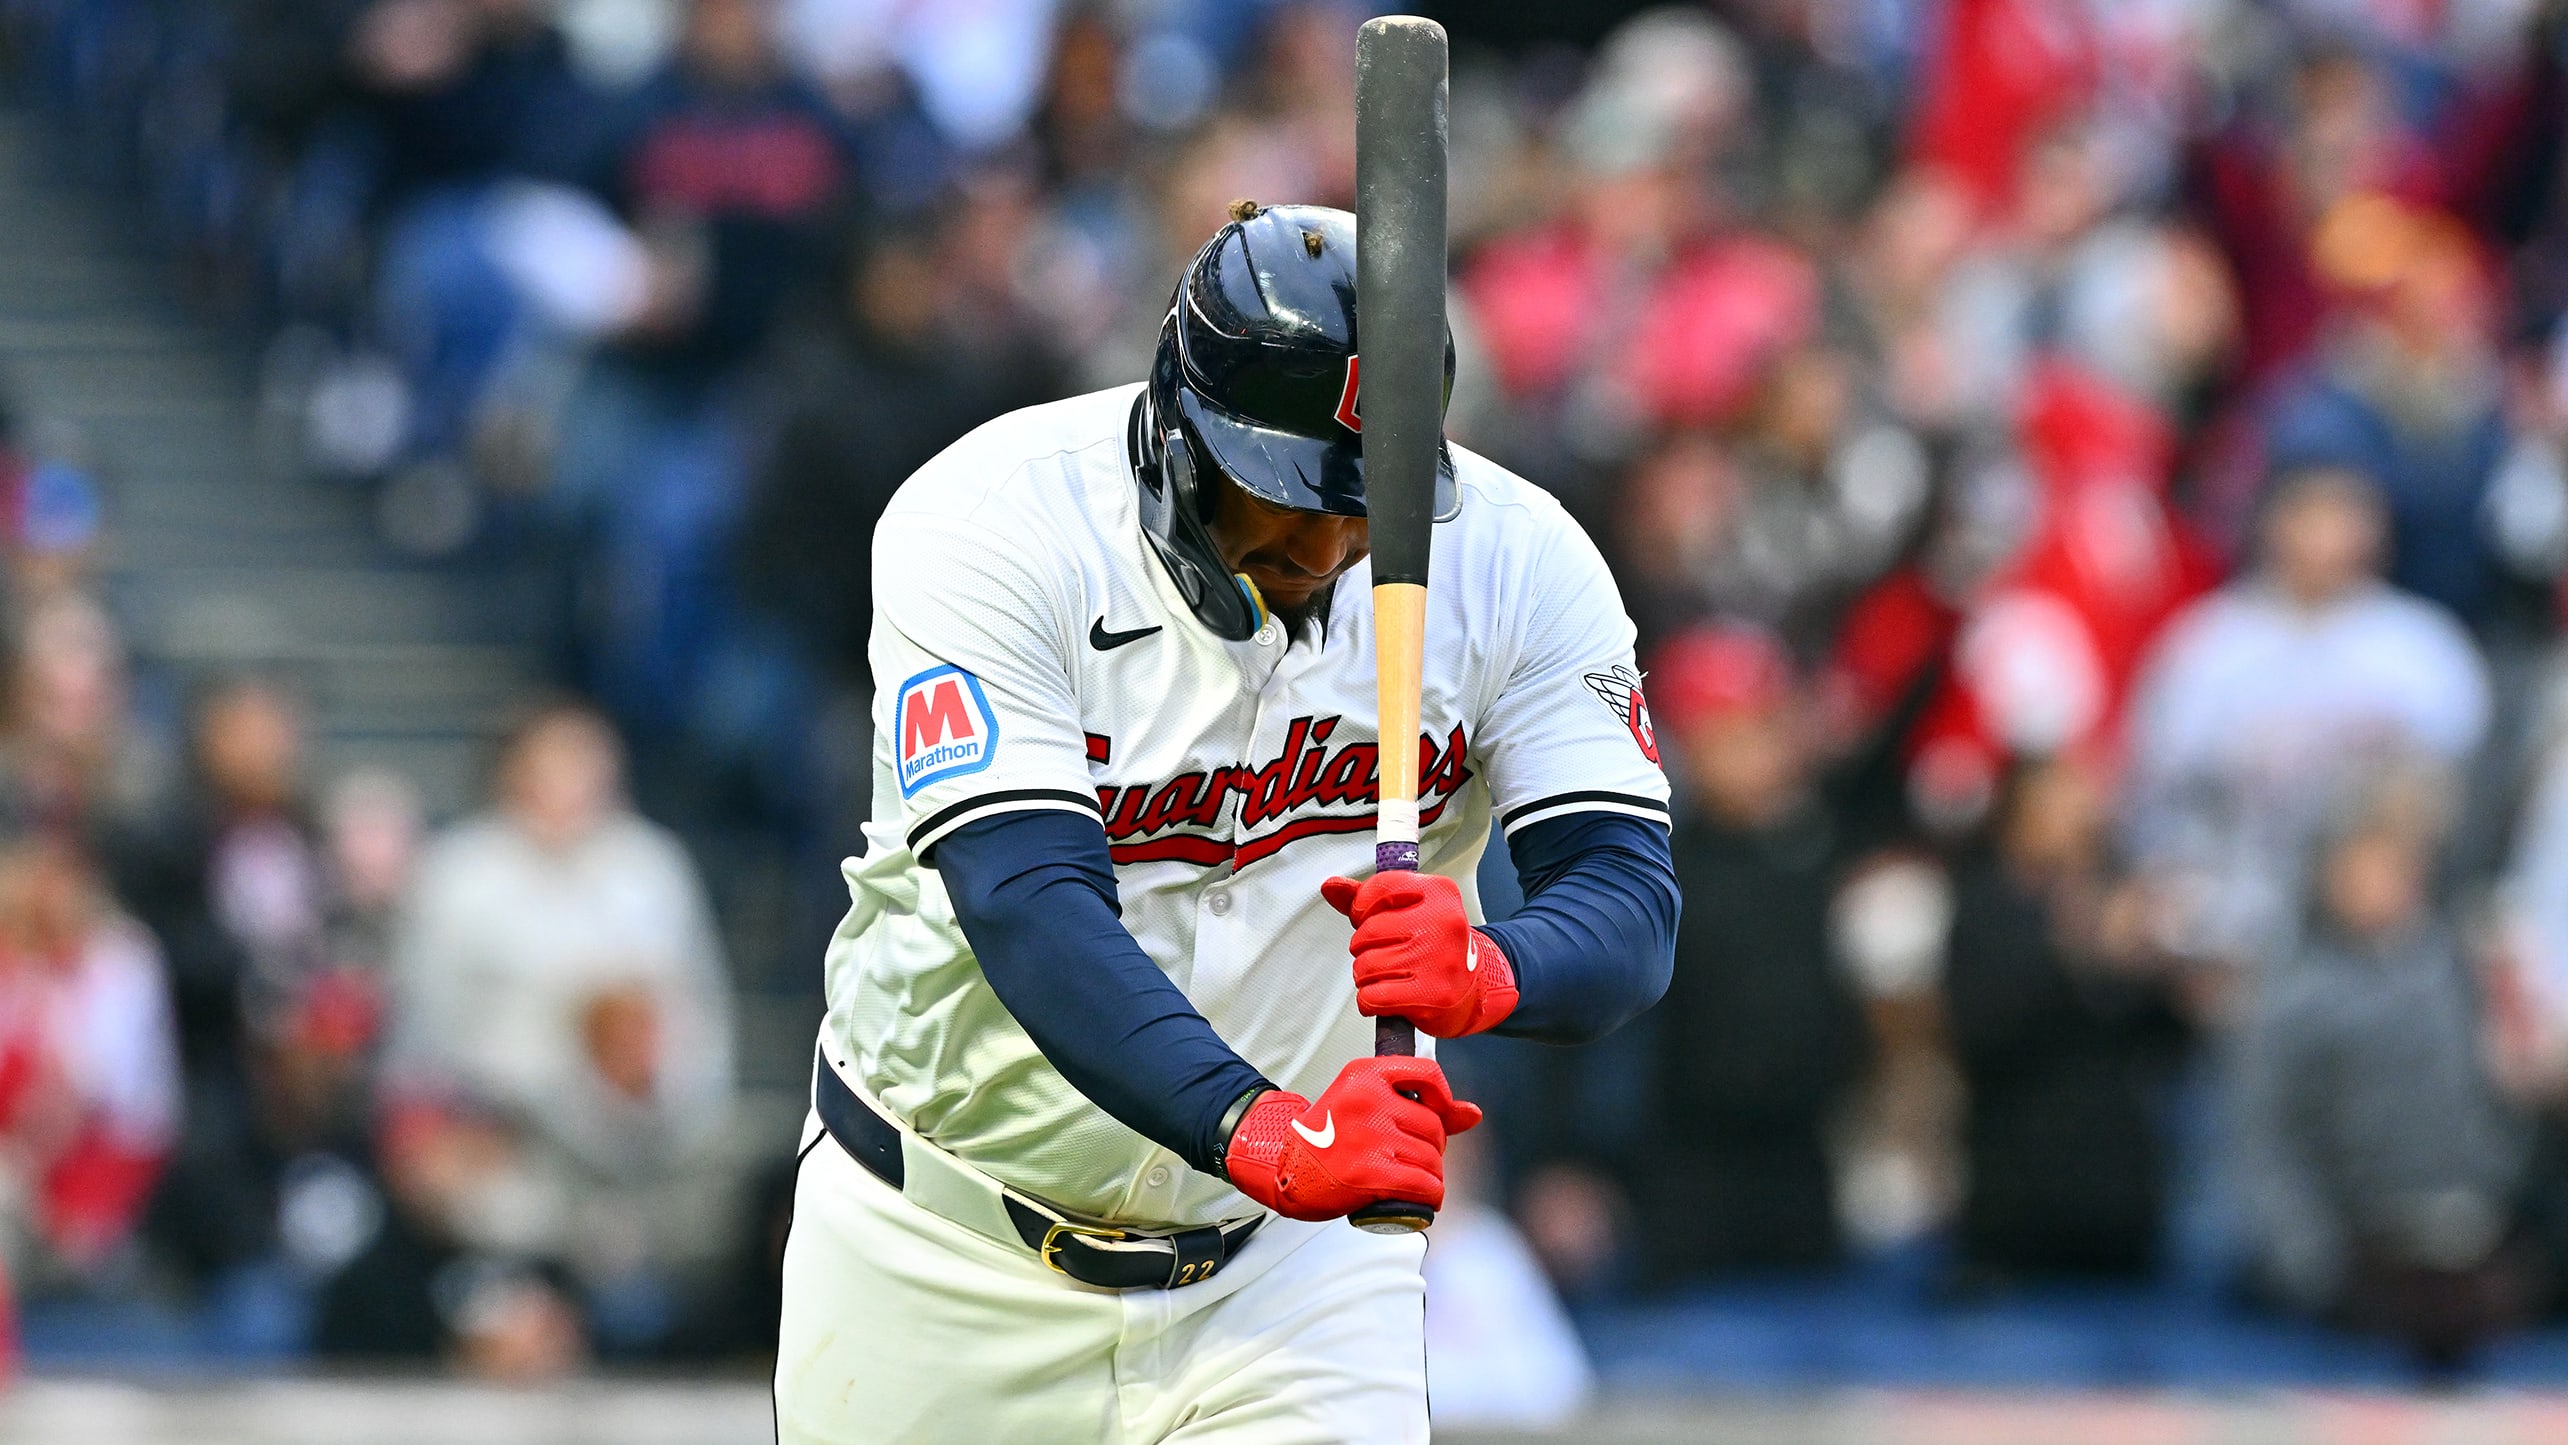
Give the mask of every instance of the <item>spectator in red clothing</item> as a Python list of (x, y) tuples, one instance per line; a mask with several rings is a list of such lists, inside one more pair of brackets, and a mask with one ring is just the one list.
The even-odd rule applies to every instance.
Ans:
[(2243, 310), (2243, 380), (2251, 384), (2286, 370), (2316, 342), (2334, 305), (2311, 250), (2318, 225), (2339, 202), (2362, 191), (2411, 192), (2433, 167), (2403, 123), (2381, 79), (2365, 61), (2349, 52), (2321, 49), (2299, 61), (2277, 114), (2249, 109), (2209, 142), (2196, 157), (2194, 182), (2212, 229), (2236, 273)]
[(128, 1240), (176, 1136), (182, 1104), (164, 973), (158, 948), (143, 929), (113, 910), (89, 861), (70, 843), (40, 838), (0, 851), (0, 1165), (19, 1176), (28, 1214), (11, 1227), (12, 1252), (30, 1260), (29, 1278), (40, 1283), (79, 1277), (100, 1267)]
[(2069, 752), (2106, 760), (2116, 751), (2131, 681), (2158, 629), (2214, 579), (2209, 558), (2164, 504), (2172, 441), (2160, 416), (2092, 376), (2055, 363), (2036, 372), (2018, 420), (2017, 452), (2035, 495), (2023, 501), (2036, 524), (2006, 556), (1957, 588), (1929, 562), (1887, 580), (1856, 605), (1837, 649), (1846, 690), (1876, 716), (1920, 685), (1933, 690), (1908, 742), (1911, 789), (1931, 822), (1958, 829), (1982, 817), (2011, 758)]
[(2018, 172), (2028, 147), (2041, 132), (2084, 105), (2093, 91), (2097, 56), (2085, 7), (2038, 0), (1957, 0), (1944, 9), (1938, 43), (1925, 62), (1913, 131), (1915, 160), (1954, 177), (1985, 215), (2010, 207)]

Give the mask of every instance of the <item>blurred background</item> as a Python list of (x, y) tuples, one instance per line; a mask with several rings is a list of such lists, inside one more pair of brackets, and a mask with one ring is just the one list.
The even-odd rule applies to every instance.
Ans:
[[(1417, 6), (1453, 31), (1455, 436), (1556, 492), (1608, 552), (1633, 615), (1677, 806), (1686, 917), (1668, 1001), (1615, 1039), (1579, 1051), (1466, 1040), (1447, 1059), (1494, 1119), (1455, 1158), (1467, 1191), (1429, 1256), (1433, 1397), (1444, 1424), (1751, 1440), (2555, 1440), (2568, 1384), (2568, 243), (2568, 7), (2553, 0), (1495, 0)], [(867, 535), (890, 491), (953, 437), (1010, 407), (1140, 378), (1172, 280), (1233, 200), (1351, 202), (1355, 5), (1275, 0), (0, 0), (0, 1350), (11, 1439), (431, 1439), (443, 1420), (476, 1439), (765, 1439), (763, 1371), (826, 936), (867, 799)], [(103, 1379), (193, 1383), (180, 1411)], [(2200, 1403), (2244, 1386), (2291, 1389), (2251, 1408)]]

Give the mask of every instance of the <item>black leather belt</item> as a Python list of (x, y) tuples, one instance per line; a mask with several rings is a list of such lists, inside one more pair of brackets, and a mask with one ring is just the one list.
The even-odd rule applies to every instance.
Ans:
[[(1248, 1242), (1266, 1220), (1263, 1214), (1237, 1223), (1163, 1232), (1138, 1231), (1071, 1220), (1045, 1203), (1000, 1185), (1003, 1205), (1023, 1244), (1050, 1267), (1080, 1282), (1108, 1289), (1176, 1288), (1209, 1279)], [(827, 1134), (858, 1163), (894, 1189), (903, 1189), (906, 1171), (899, 1128), (851, 1090), (824, 1059), (816, 1068), (815, 1104)]]

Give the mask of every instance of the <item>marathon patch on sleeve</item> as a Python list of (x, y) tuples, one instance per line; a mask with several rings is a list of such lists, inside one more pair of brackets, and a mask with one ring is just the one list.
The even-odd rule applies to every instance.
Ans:
[(992, 762), (998, 738), (997, 723), (977, 678), (950, 663), (921, 672), (901, 684), (893, 718), (896, 776), (904, 799), (934, 783), (984, 770)]

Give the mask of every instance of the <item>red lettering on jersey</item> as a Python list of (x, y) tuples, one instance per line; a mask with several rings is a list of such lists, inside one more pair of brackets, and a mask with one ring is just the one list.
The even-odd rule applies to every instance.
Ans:
[(948, 677), (927, 690), (923, 696), (913, 694), (905, 711), (902, 751), (903, 757), (915, 757), (949, 739), (967, 739), (976, 735), (971, 713), (965, 704), (959, 680)]
[[(1162, 782), (1099, 786), (1098, 795), (1114, 862), (1180, 861), (1200, 865), (1245, 867), (1302, 838), (1361, 832), (1372, 828), (1379, 784), (1378, 746), (1371, 741), (1328, 745), (1341, 719), (1332, 717), (1292, 719), (1280, 754), (1261, 763), (1227, 765), (1202, 773), (1188, 772)], [(1430, 733), (1419, 736), (1421, 823), (1432, 823), (1472, 776), (1464, 730), (1457, 724), (1440, 744)], [(1282, 824), (1238, 845), (1209, 831), (1219, 828), (1233, 792), (1241, 797), (1236, 825), (1242, 832)], [(1305, 810), (1353, 804), (1364, 811), (1307, 815)]]
[(1422, 734), (1419, 794), (1423, 798), (1458, 792), (1472, 774), (1464, 764), (1467, 747), (1462, 728), (1457, 723), (1440, 750)]
[(1315, 796), (1323, 804), (1334, 805), (1354, 801), (1372, 801), (1378, 794), (1378, 748), (1373, 743), (1353, 745), (1340, 750), (1320, 780)]
[(1342, 393), (1335, 411), (1335, 419), (1352, 431), (1360, 433), (1362, 429), (1359, 406), (1359, 357), (1351, 355), (1348, 359)]
[(1247, 794), (1242, 806), (1241, 818), (1244, 825), (1255, 827), (1290, 810), (1290, 779), (1310, 726), (1311, 718), (1296, 718), (1290, 725), (1282, 754), (1252, 775), (1244, 790)]
[(1229, 792), (1236, 778), (1246, 775), (1244, 770), (1226, 766), (1212, 770), (1186, 821), (1198, 826), (1209, 827), (1216, 823), (1227, 803)]
[(1137, 819), (1137, 831), (1144, 833), (1157, 832), (1192, 814), (1196, 795), (1205, 781), (1205, 774), (1185, 772), (1163, 785), (1151, 799)]
[(1147, 787), (1117, 788), (1110, 785), (1098, 787), (1101, 813), (1110, 837), (1134, 836), (1142, 831), (1138, 819), (1150, 791)]

